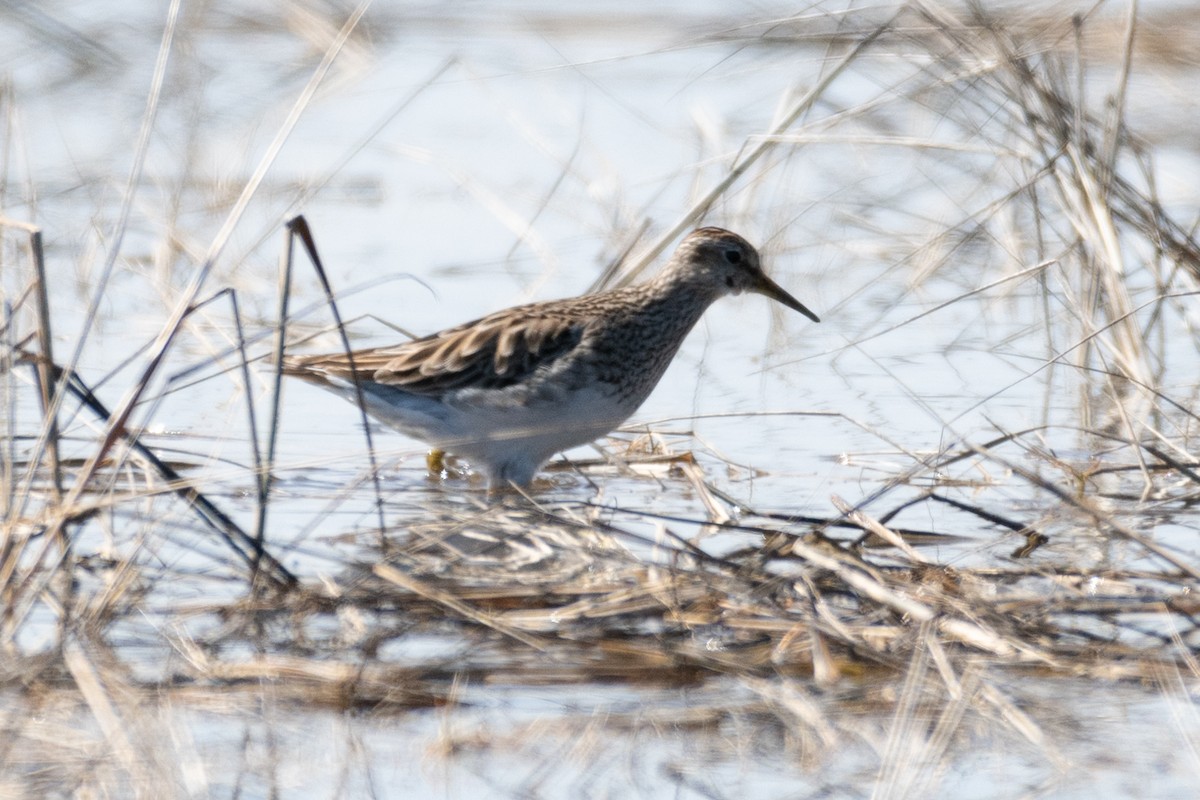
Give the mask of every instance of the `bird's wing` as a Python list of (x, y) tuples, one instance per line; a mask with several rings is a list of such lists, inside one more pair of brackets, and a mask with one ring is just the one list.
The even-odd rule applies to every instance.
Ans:
[[(358, 377), (418, 394), (436, 395), (459, 388), (502, 388), (521, 381), (539, 368), (552, 362), (578, 347), (587, 321), (546, 308), (521, 307), (508, 310), (425, 337), (398, 345), (353, 352), (353, 368)], [(351, 364), (346, 352), (321, 356), (305, 356), (285, 359), (284, 373), (318, 380), (325, 378), (351, 379)]]

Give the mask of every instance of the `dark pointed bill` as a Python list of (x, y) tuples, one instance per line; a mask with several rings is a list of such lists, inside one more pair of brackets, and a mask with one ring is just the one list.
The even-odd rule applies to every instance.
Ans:
[(819, 317), (781, 287), (764, 274), (760, 275), (759, 284), (752, 289), (756, 292), (781, 303), (790, 308), (803, 314), (816, 323), (820, 322)]

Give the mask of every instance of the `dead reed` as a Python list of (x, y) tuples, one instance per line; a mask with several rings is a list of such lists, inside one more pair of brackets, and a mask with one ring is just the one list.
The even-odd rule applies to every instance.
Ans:
[[(134, 358), (140, 368), (110, 407), (80, 373), (81, 342), (70, 358), (57, 351), (40, 230), (5, 218), (3, 532), (0, 536), (0, 684), (8, 697), (0, 714), (1, 794), (88, 787), (169, 787), (186, 794), (187, 770), (164, 744), (173, 727), (155, 707), (220, 714), (253, 708), (264, 692), (281, 705), (397, 715), (463, 705), (464, 687), (625, 687), (641, 693), (718, 687), (704, 708), (663, 706), (608, 718), (600, 725), (718, 731), (747, 719), (764, 720), (816, 761), (850, 741), (872, 741), (879, 783), (897, 793), (928, 787), (969, 731), (992, 726), (1034, 748), (1052, 750), (1056, 729), (1014, 701), (1014, 683), (1072, 678), (1149, 683), (1183, 703), (1199, 675), (1200, 560), (1196, 544), (1195, 378), (1161, 345), (1193, 320), (1200, 259), (1194, 219), (1181, 219), (1157, 196), (1153, 147), (1124, 112), (1140, 19), (1000, 19), (916, 1), (888, 20), (829, 15), (825, 29), (784, 24), (742, 34), (741, 45), (782, 48), (823, 36), (830, 52), (822, 73), (680, 218), (623, 273), (625, 280), (735, 187), (750, 183), (763, 197), (805, 146), (828, 139), (916, 151), (959, 150), (939, 165), (982, 187), (950, 218), (889, 243), (911, 292), (972, 262), (978, 269), (948, 307), (1012, 285), (1034, 285), (1046, 352), (1030, 355), (1024, 381), (1059, 370), (1077, 401), (1073, 418), (1032, 411), (1026, 428), (979, 433), (946, 419), (943, 442), (898, 442), (875, 427), (835, 413), (826, 417), (875, 437), (896, 467), (822, 516), (753, 504), (722, 476), (738, 468), (689, 439), (647, 448), (625, 436), (526, 496), (487, 500), (454, 478), (418, 508), (380, 472), (389, 456), (367, 440), (363, 471), (351, 480), (277, 458), (281, 389), (259, 342), (272, 335), (278, 355), (292, 326), (245, 333), (235, 292), (205, 296), (206, 278), (271, 163), (268, 153), (178, 298), (168, 323)], [(251, 457), (212, 458), (155, 432), (173, 425), (162, 410), (193, 381), (226, 381), (249, 419)], [(869, 76), (895, 59), (918, 65), (900, 85), (848, 108), (827, 94), (846, 71)], [(194, 323), (220, 302), (237, 324), (216, 356), (172, 360)], [(683, 511), (612, 506), (586, 489), (616, 479), (660, 484)], [(356, 26), (349, 17), (276, 140), (280, 146)], [(944, 141), (908, 137), (898, 123), (912, 107), (943, 119)], [(1089, 59), (1118, 42), (1110, 93), (1092, 97)], [(491, 746), (447, 727), (444, 753)], [(867, 329), (851, 348), (916, 323), (941, 305), (886, 328)], [(292, 222), (283, 260), (288, 275), (302, 265), (291, 249), (307, 228)], [(905, 525), (923, 509), (960, 527)], [(882, 739), (864, 726), (867, 715), (895, 720)], [(102, 304), (108, 278), (97, 285), (90, 308)], [(284, 287), (278, 317), (291, 317)]]

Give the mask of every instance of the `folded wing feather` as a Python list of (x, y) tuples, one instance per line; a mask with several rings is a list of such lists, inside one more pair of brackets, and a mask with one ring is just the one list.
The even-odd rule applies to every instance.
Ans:
[[(578, 317), (553, 313), (553, 309), (540, 309), (538, 313), (513, 314), (514, 309), (395, 346), (355, 351), (353, 355), (354, 370), (360, 380), (367, 379), (417, 394), (438, 395), (459, 388), (502, 388), (521, 381), (538, 369), (550, 364), (580, 344), (585, 327)], [(350, 360), (345, 353), (287, 358), (284, 364), (285, 373), (313, 379), (328, 378), (351, 380)]]

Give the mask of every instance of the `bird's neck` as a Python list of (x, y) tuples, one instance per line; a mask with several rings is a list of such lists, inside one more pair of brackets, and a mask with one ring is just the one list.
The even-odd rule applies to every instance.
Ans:
[(647, 285), (652, 304), (680, 317), (687, 320), (687, 328), (692, 327), (715, 300), (719, 298), (719, 293), (710, 285), (688, 280), (675, 276), (661, 276)]

